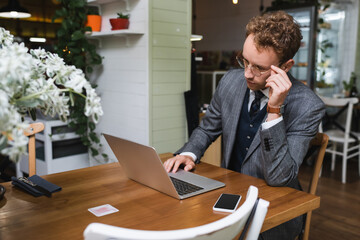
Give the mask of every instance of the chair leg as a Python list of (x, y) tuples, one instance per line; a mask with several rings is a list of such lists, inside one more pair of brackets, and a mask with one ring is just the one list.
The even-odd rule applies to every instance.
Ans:
[(359, 143), (359, 148), (358, 159), (358, 163), (359, 173), (359, 177), (360, 175), (360, 145)]
[(311, 219), (312, 211), (309, 211), (306, 216), (306, 220), (305, 224), (304, 233), (302, 239), (303, 240), (308, 240), (309, 236), (309, 232)]
[(332, 154), (331, 169), (331, 171), (334, 171), (335, 167), (335, 163), (336, 155), (335, 153), (336, 149), (336, 143), (333, 143), (332, 148), (332, 152), (333, 150)]
[(346, 173), (347, 161), (345, 156), (343, 157), (342, 176), (342, 183), (346, 183)]
[(29, 155), (29, 177), (36, 174), (36, 161), (35, 144), (35, 135), (33, 135), (29, 137), (28, 149)]
[[(319, 172), (319, 179), (322, 175), (322, 171), (323, 167), (321, 164), (321, 168)], [(359, 166), (359, 175), (360, 173), (360, 165)], [(360, 160), (359, 163), (360, 164)], [(360, 156), (360, 155), (359, 154), (359, 156)]]
[(348, 148), (346, 144), (344, 144), (343, 160), (342, 165), (342, 182), (343, 184), (346, 183), (346, 178), (347, 162), (347, 154)]

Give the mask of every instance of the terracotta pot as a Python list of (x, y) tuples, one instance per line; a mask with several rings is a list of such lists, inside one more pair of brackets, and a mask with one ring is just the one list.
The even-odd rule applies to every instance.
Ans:
[(97, 32), (101, 31), (101, 20), (102, 20), (101, 16), (97, 15), (87, 15), (87, 21), (85, 25), (86, 26), (87, 26), (91, 27), (93, 32)]
[(109, 19), (110, 21), (111, 27), (112, 25), (112, 30), (127, 29), (128, 29), (129, 25), (129, 19), (117, 18), (112, 18), (114, 19)]

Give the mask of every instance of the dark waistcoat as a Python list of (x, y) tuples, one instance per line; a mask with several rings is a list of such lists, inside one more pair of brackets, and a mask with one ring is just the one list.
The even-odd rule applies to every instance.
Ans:
[(233, 148), (232, 155), (228, 168), (237, 172), (241, 172), (241, 167), (244, 160), (256, 133), (266, 113), (266, 107), (264, 107), (251, 119), (248, 111), (249, 95), (249, 90), (247, 90), (243, 103), (242, 110), (241, 108), (240, 114), (235, 141)]

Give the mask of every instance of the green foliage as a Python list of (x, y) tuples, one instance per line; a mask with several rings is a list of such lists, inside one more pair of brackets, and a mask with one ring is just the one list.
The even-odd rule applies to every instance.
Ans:
[[(317, 84), (316, 82), (317, 87), (322, 88), (329, 87), (333, 87), (333, 84), (329, 84), (325, 83), (325, 79), (324, 78), (327, 71), (330, 66), (331, 60), (330, 62), (330, 57), (328, 54), (328, 50), (334, 47), (333, 43), (328, 39), (326, 39), (321, 41), (322, 42), (317, 41), (317, 50), (321, 50), (319, 51), (322, 53), (320, 58), (318, 54), (316, 54), (316, 60), (317, 64), (316, 71), (320, 72), (319, 79), (317, 79)], [(318, 18), (317, 30), (316, 30), (319, 34), (321, 28), (328, 28), (329, 23), (326, 23), (323, 18), (320, 16)], [(318, 3), (317, 5), (321, 13), (325, 11), (330, 7), (330, 3)]]
[(129, 19), (130, 15), (130, 14), (117, 13), (118, 17), (117, 18)]
[[(324, 79), (323, 79), (326, 73), (328, 67), (329, 61), (328, 61), (330, 57), (327, 53), (327, 50), (331, 48), (333, 48), (333, 43), (332, 43), (328, 40), (324, 40), (318, 44), (317, 48), (322, 52), (322, 55), (320, 59), (317, 54), (317, 57), (316, 55), (318, 63), (316, 69), (316, 71), (320, 72), (320, 79), (316, 80), (319, 82), (324, 81)], [(321, 86), (322, 84), (320, 83), (317, 85)], [(327, 85), (326, 87), (328, 87)]]
[[(62, 19), (61, 26), (57, 33), (58, 42), (55, 47), (55, 50), (60, 57), (62, 57), (67, 64), (76, 66), (78, 68), (83, 70), (86, 75), (87, 75), (93, 71), (93, 66), (98, 65), (102, 63), (102, 58), (96, 51), (96, 46), (88, 41), (84, 33), (92, 31), (90, 27), (85, 27), (88, 12), (93, 10), (87, 6), (86, 0), (58, 0), (62, 3), (62, 8), (56, 11), (53, 20), (60, 18)], [(95, 132), (95, 124), (84, 115), (85, 99), (70, 93), (69, 95), (72, 105), (70, 109), (70, 121), (69, 126), (76, 129), (76, 133), (80, 136), (83, 144), (91, 150), (93, 157), (99, 156), (99, 152), (96, 148), (96, 146), (101, 147), (99, 138)], [(102, 156), (107, 158), (106, 153)]]
[(332, 84), (326, 83), (324, 79), (323, 79), (319, 81), (318, 81), (315, 83), (317, 88), (333, 88), (334, 86), (334, 84)]
[[(332, 42), (330, 42), (327, 38), (325, 41), (324, 39), (321, 43), (320, 41), (319, 47), (320, 51), (325, 54), (327, 49), (334, 47)], [(327, 55), (325, 55), (325, 57), (330, 57)]]
[(61, 26), (57, 33), (58, 41), (55, 47), (55, 51), (64, 59), (66, 63), (75, 65), (78, 68), (82, 69), (86, 73), (91, 73), (92, 70), (91, 65), (102, 64), (102, 57), (96, 53), (96, 46), (90, 43), (85, 36), (85, 32), (91, 31), (91, 27), (85, 27), (87, 15), (84, 9), (86, 9), (86, 0), (80, 0), (75, 1), (67, 0), (60, 0), (62, 8), (56, 11), (55, 14), (54, 19), (59, 18), (63, 19)]
[(343, 80), (343, 87), (345, 91), (351, 91), (351, 90), (354, 86), (356, 82), (356, 76), (355, 72), (352, 72), (350, 78), (349, 82), (345, 82), (347, 81)]
[(86, 10), (86, 14), (89, 15), (99, 15), (99, 8), (96, 6), (87, 6)]

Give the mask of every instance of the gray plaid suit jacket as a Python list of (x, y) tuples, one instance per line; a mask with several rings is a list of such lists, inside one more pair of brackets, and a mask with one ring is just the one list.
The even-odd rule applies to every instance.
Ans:
[[(261, 129), (261, 125), (256, 134), (245, 158), (242, 164), (242, 173), (263, 179), (271, 186), (286, 186), (301, 189), (300, 185), (297, 178), (299, 168), (306, 154), (311, 140), (317, 132), (319, 124), (325, 112), (325, 108), (324, 104), (316, 94), (309, 88), (299, 81), (295, 80), (289, 73), (288, 75), (292, 83), (292, 86), (284, 103), (285, 107), (283, 117), (283, 121), (268, 129)], [(198, 157), (197, 163), (210, 144), (217, 139), (218, 136), (222, 134), (223, 157), (221, 165), (226, 168), (229, 164), (236, 136), (237, 125), (239, 121), (240, 113), (247, 87), (243, 69), (235, 69), (226, 73), (220, 82), (212, 99), (205, 116), (199, 126), (193, 132), (189, 140), (177, 153), (186, 152), (192, 152)], [(300, 233), (302, 224), (302, 216), (263, 233), (259, 239), (293, 239)], [(266, 115), (263, 121), (266, 121)]]

